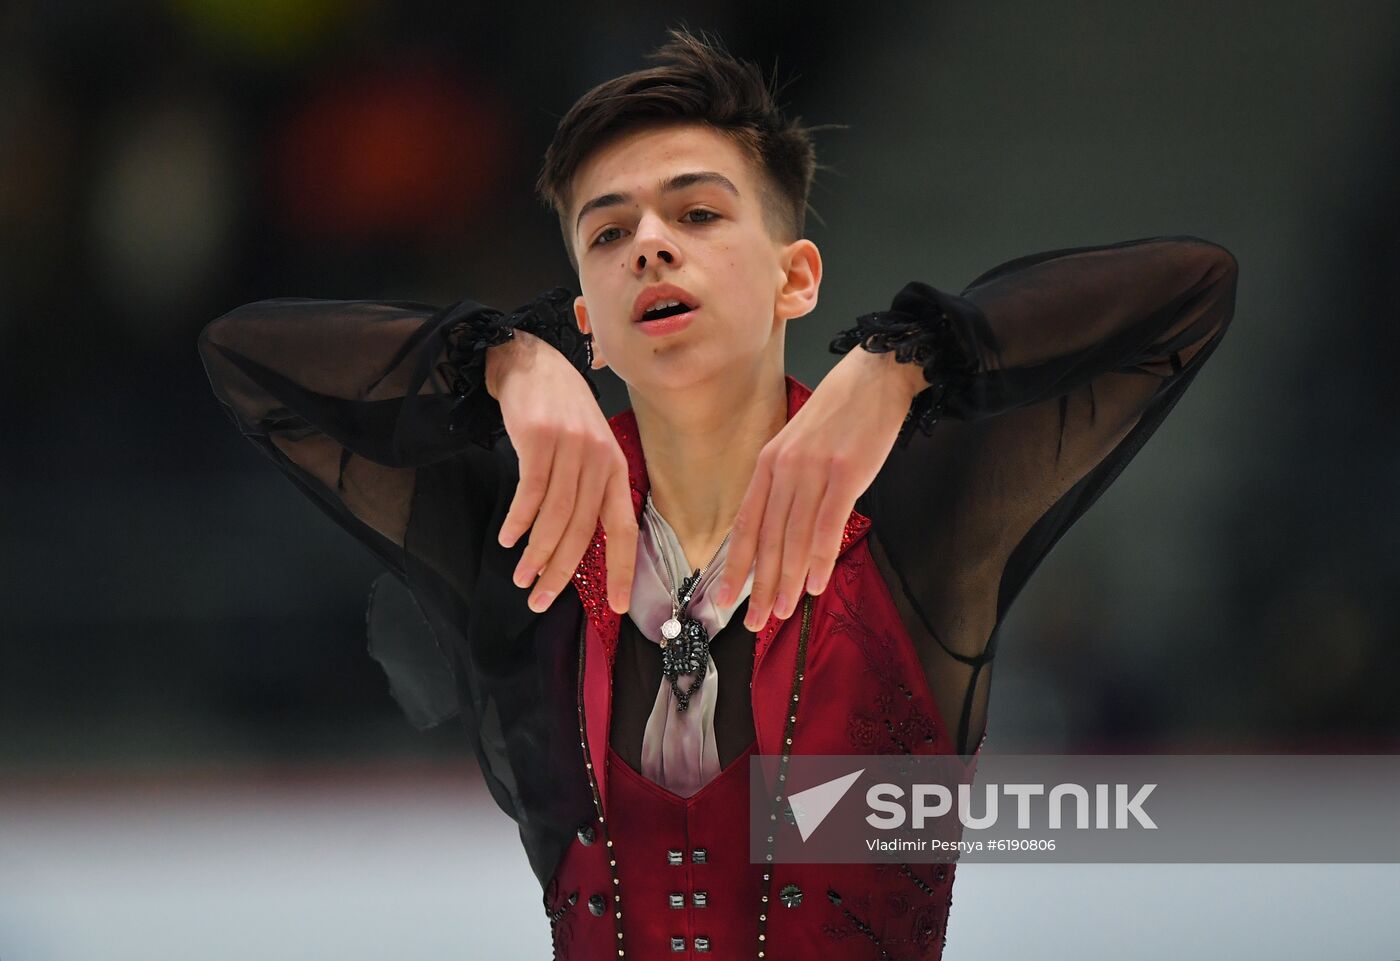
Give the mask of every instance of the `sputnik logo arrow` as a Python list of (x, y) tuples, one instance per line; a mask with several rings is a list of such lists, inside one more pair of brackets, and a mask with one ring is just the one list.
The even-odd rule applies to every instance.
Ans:
[(788, 801), (803, 842), (807, 840), (865, 770), (860, 769), (854, 772), (790, 795)]

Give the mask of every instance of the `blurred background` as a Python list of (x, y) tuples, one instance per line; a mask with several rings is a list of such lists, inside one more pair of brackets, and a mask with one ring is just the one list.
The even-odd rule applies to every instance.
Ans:
[[(1226, 245), (1241, 263), (1236, 322), (1207, 368), (1143, 452), (1050, 555), (1007, 618), (993, 683), (987, 751), (1393, 752), (1400, 748), (1400, 614), (1396, 605), (1400, 472), (1393, 368), (1400, 264), (1400, 6), (1392, 3), (1150, 3), (777, 5), (596, 2), (433, 5), (352, 0), (197, 0), (114, 4), (19, 1), (0, 6), (0, 496), (0, 959), (548, 957), (548, 926), (511, 822), (492, 805), (453, 723), (419, 734), (401, 716), (364, 644), (364, 604), (377, 564), (238, 437), (209, 390), (194, 340), (205, 323), (242, 302), (280, 296), (521, 304), (549, 285), (576, 283), (553, 221), (531, 189), (556, 120), (589, 86), (634, 67), (682, 19), (789, 81), (783, 99), (809, 123), (849, 125), (818, 134), (819, 172), (808, 229), (826, 259), (821, 308), (789, 328), (789, 370), (811, 386), (830, 368), (829, 337), (914, 278), (954, 291), (991, 266), (1037, 250), (1186, 232)], [(964, 866), (946, 957), (1239, 956), (1397, 956), (1400, 871), (1393, 866)], [(619, 381), (602, 375), (606, 413), (627, 405)], [(1307, 913), (1275, 925), (1280, 907)]]

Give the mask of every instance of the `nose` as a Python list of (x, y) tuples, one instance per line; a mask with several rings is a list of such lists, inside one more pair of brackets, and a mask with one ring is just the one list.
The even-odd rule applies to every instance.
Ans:
[[(673, 254), (663, 246), (655, 250), (653, 256), (653, 261), (660, 261), (669, 264), (674, 264), (675, 258)], [(645, 270), (648, 262), (648, 257), (646, 253), (639, 253), (636, 264), (636, 268), (638, 272)]]
[(669, 266), (677, 266), (680, 259), (679, 247), (664, 228), (664, 223), (660, 217), (647, 216), (639, 223), (634, 242), (632, 266), (636, 274), (641, 275), (650, 266), (656, 266), (663, 263)]

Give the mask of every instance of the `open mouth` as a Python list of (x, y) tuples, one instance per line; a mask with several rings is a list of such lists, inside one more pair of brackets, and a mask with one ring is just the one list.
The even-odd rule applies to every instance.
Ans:
[(639, 319), (639, 322), (653, 321), (679, 315), (694, 309), (693, 306), (677, 300), (661, 301), (644, 311)]

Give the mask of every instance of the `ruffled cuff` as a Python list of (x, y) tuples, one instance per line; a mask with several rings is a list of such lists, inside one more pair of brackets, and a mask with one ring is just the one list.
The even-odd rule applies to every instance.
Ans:
[(838, 333), (828, 346), (832, 353), (844, 355), (858, 345), (872, 353), (894, 352), (897, 362), (918, 364), (930, 386), (916, 394), (900, 431), (897, 442), (901, 448), (907, 447), (915, 428), (927, 436), (943, 413), (951, 385), (976, 373), (979, 368), (979, 355), (974, 346), (967, 343), (953, 319), (959, 312), (958, 299), (920, 282), (910, 282), (896, 295), (889, 310), (858, 316), (856, 325)]
[(448, 308), (437, 330), (445, 340), (446, 358), (437, 368), (455, 398), (448, 413), (446, 431), (490, 449), (506, 432), (499, 404), (486, 390), (486, 350), (513, 338), (516, 329), (531, 333), (558, 349), (583, 376), (596, 400), (601, 395), (590, 374), (592, 359), (591, 334), (585, 335), (576, 326), (572, 307), (574, 294), (558, 286), (509, 314), (465, 300)]

